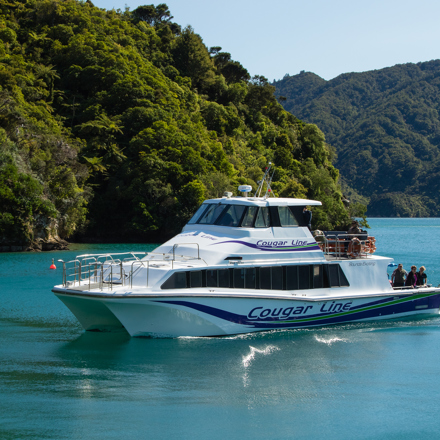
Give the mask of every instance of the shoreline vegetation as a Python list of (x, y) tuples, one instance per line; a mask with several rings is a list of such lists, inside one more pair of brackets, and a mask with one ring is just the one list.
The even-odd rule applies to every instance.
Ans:
[(318, 199), (324, 205), (313, 210), (313, 229), (348, 228), (352, 217), (365, 218), (366, 205), (358, 202), (348, 204), (340, 185), (335, 152), (316, 125), (303, 122), (284, 109), (274, 95), (275, 88), (262, 76), (251, 77), (246, 68), (219, 47), (208, 48), (190, 26), (183, 28), (175, 22), (166, 4), (141, 6), (134, 10), (106, 10), (95, 7), (91, 1), (65, 0), (12, 0), (0, 6), (0, 248), (34, 250), (63, 249), (67, 242), (162, 242), (177, 234), (204, 200), (221, 196), (226, 190), (235, 193), (239, 184), (250, 184), (255, 190), (269, 161), (276, 165), (271, 187), (277, 196)]
[(440, 59), (425, 62), (401, 64), (382, 69), (358, 73), (346, 73), (328, 81), (311, 72), (304, 71), (297, 75), (289, 76), (273, 83), (276, 88), (276, 95), (284, 108), (303, 120), (317, 124), (326, 135), (326, 139), (336, 150), (337, 158), (334, 164), (340, 170), (344, 193), (351, 200), (356, 200), (368, 205), (367, 216), (440, 217), (440, 118), (438, 110), (440, 106)]

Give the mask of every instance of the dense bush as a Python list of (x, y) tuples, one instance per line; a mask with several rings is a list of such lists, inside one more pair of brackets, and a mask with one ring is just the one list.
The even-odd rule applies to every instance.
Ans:
[(166, 4), (142, 6), (133, 11), (108, 11), (94, 7), (91, 2), (48, 0), (11, 1), (0, 5), (0, 142), (3, 153), (0, 168), (1, 234), (4, 240), (31, 240), (38, 215), (54, 221), (61, 236), (100, 240), (162, 240), (178, 232), (205, 197), (216, 197), (244, 182), (255, 185), (268, 161), (275, 161), (274, 190), (280, 195), (321, 198), (324, 205), (315, 218), (315, 226), (326, 228), (347, 224), (349, 216), (342, 203), (337, 170), (331, 165), (331, 153), (322, 133), (316, 126), (303, 123), (284, 110), (274, 97), (274, 89), (263, 76), (251, 78), (245, 68), (218, 47), (209, 50), (190, 26), (184, 29), (174, 22)]

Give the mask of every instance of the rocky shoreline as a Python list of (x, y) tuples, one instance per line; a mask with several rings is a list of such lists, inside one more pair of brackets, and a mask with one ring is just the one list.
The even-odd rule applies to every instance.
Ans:
[(25, 244), (9, 243), (0, 243), (0, 252), (39, 252), (59, 250), (69, 250), (68, 247), (69, 243), (66, 241), (58, 237), (47, 239), (39, 238), (30, 243)]

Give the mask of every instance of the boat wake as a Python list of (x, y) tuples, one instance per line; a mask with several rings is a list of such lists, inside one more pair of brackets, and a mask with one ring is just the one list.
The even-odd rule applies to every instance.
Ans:
[(327, 338), (322, 338), (316, 335), (315, 336), (315, 340), (318, 342), (323, 343), (329, 346), (330, 346), (334, 343), (339, 342), (347, 342), (347, 339), (337, 337)]
[(263, 349), (258, 349), (252, 346), (250, 346), (251, 351), (248, 355), (244, 356), (243, 357), (242, 362), (244, 367), (247, 369), (255, 358), (257, 354), (267, 355), (279, 350), (279, 348), (275, 346), (271, 345), (270, 345)]

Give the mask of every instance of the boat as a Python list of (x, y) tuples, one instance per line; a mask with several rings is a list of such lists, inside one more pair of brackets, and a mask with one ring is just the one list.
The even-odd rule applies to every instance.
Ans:
[(320, 201), (292, 198), (275, 198), (270, 187), (269, 167), (254, 196), (249, 185), (239, 186), (240, 196), (225, 193), (223, 197), (205, 201), (179, 234), (151, 252), (128, 252), (124, 254), (84, 254), (67, 263), (59, 259), (63, 266), (63, 282), (53, 288), (53, 292), (70, 310), (87, 331), (115, 331), (124, 329), (133, 337), (223, 336), (255, 332), (316, 327), (345, 323), (410, 318), (439, 314), (440, 288), (429, 286), (393, 288), (387, 274), (387, 267), (392, 264), (392, 258), (375, 255), (375, 238), (363, 231), (355, 236), (343, 231), (310, 231), (303, 212), (305, 208), (322, 205)]

